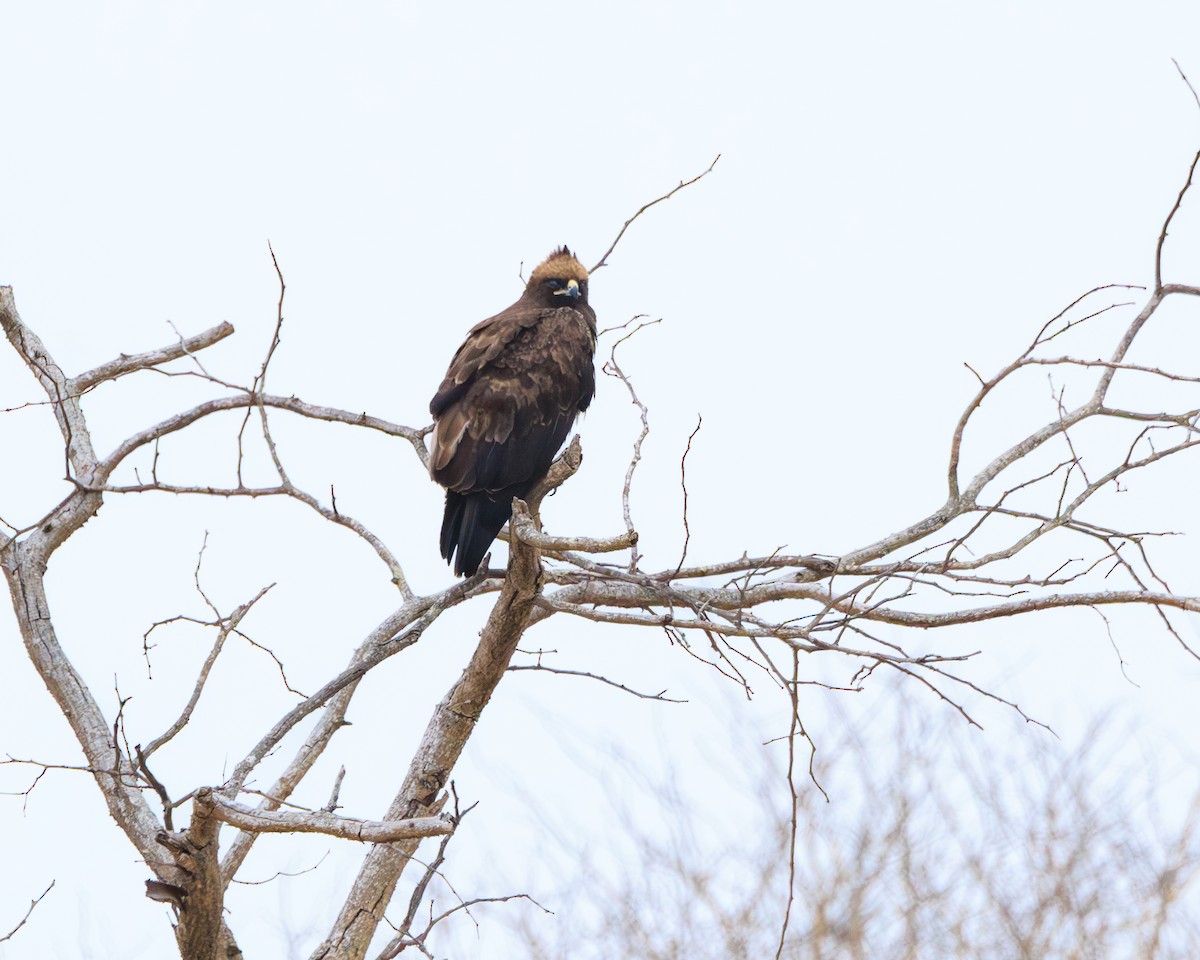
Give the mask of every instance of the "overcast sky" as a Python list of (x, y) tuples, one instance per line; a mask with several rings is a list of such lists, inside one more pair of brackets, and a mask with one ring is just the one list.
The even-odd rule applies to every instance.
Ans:
[[(1151, 282), (1154, 242), (1200, 140), (1200, 112), (1170, 58), (1200, 82), (1198, 3), (692, 3), (0, 4), (0, 283), (13, 285), (21, 313), (69, 373), (229, 320), (238, 334), (204, 357), (213, 373), (248, 382), (270, 338), (277, 292), (268, 239), (288, 280), (285, 338), (271, 373), (272, 390), (417, 426), (463, 332), (519, 295), (519, 274), (564, 242), (593, 264), (636, 208), (722, 157), (711, 176), (639, 219), (591, 286), (601, 328), (643, 314), (664, 320), (622, 349), (654, 425), (634, 506), (650, 565), (672, 563), (680, 548), (678, 460), (699, 414), (705, 421), (688, 465), (693, 558), (773, 551), (837, 553), (913, 522), (941, 502), (948, 434), (974, 387), (964, 362), (990, 372), (1017, 354), (1051, 315), (1096, 284)], [(180, 612), (201, 614), (190, 577), (207, 530), (204, 584), (226, 609), (278, 582), (247, 630), (283, 656), (302, 690), (318, 685), (396, 601), (377, 560), (354, 539), (283, 502), (214, 503), (147, 497), (114, 500), (54, 558), (48, 586), (61, 638), (111, 715), (117, 676), (138, 739), (150, 739), (177, 713), (205, 644), (201, 633), (163, 634), (148, 682), (141, 635), (151, 623)], [(579, 666), (691, 699), (684, 708), (646, 703), (571, 681), (515, 674), (503, 684), (457, 776), (470, 797), (483, 797), (475, 841), (460, 841), (463, 875), (480, 876), (471, 852), (512, 831), (498, 859), (528, 860), (537, 832), (513, 826), (534, 796), (560, 808), (583, 789), (566, 760), (579, 741), (612, 738), (655, 762), (654, 729), (678, 748), (698, 784), (719, 778), (694, 748), (728, 724), (729, 705), (703, 672), (653, 637), (568, 625), (537, 638)], [(28, 800), (0, 797), (0, 934), (51, 878), (59, 885), (1, 957), (162, 958), (174, 950), (162, 908), (139, 896), (146, 873), (86, 779), (54, 774)], [(978, 676), (1071, 739), (1114, 706), (1140, 721), (1135, 752), (1191, 758), (1198, 667), (1146, 614), (1113, 617), (1132, 685), (1125, 681), (1099, 618), (1079, 615), (973, 629), (939, 643), (986, 651)], [(419, 592), (451, 581), (435, 549), (442, 499), (404, 443), (280, 421), (277, 438), (300, 479), (390, 540)], [(303, 799), (321, 804), (339, 763), (349, 767), (342, 799), (353, 816), (380, 814), (432, 707), (461, 669), (487, 604), (451, 613), (402, 666), (396, 661), (362, 689), (350, 729)], [(266, 658), (244, 654), (244, 668), (216, 679), (204, 729), (163, 753), (159, 775), (173, 787), (216, 782), (286, 702)], [(333, 849), (320, 872), (248, 895), (234, 923), (248, 956), (279, 956), (282, 926), (319, 927), (360, 852), (322, 841), (295, 852), (283, 842), (262, 845), (251, 879), (302, 868)], [(605, 535), (620, 530), (619, 486), (637, 423), (619, 384), (605, 378), (582, 427), (586, 467), (547, 507), (553, 528)], [(79, 756), (22, 651), (12, 617), (0, 613), (0, 753), (69, 763)], [(0, 517), (34, 520), (60, 496), (62, 452), (44, 409), (0, 417)], [(207, 394), (198, 384), (145, 375), (98, 391), (87, 409), (99, 449)], [(1175, 463), (1160, 481), (1130, 482), (1129, 524), (1200, 533), (1193, 469)], [(161, 470), (180, 483), (231, 477), (232, 420), (165, 448)], [(1200, 198), (1193, 197), (1167, 252), (1168, 277), (1200, 284)], [(1157, 346), (1171, 356), (1197, 356), (1196, 305), (1174, 312)], [(37, 399), (36, 386), (6, 348), (0, 351), (0, 407)], [(1163, 545), (1176, 591), (1200, 593), (1193, 538)], [(746, 706), (752, 729), (785, 733), (783, 704)], [(1044, 379), (1013, 410), (1052, 415)], [(722, 789), (697, 793), (696, 805), (733, 803)], [(1, 789), (20, 789), (29, 774), (5, 770)]]

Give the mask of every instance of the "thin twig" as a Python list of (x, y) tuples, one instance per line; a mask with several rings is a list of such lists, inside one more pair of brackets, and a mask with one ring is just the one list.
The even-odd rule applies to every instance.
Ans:
[(689, 701), (667, 697), (665, 689), (655, 694), (650, 694), (637, 691), (611, 679), (591, 672), (552, 667), (540, 664), (512, 665), (508, 667), (508, 671), (537, 671), (555, 674), (587, 678), (596, 680), (639, 698), (672, 703), (685, 703)]
[(6, 934), (0, 937), (0, 943), (10, 940), (26, 923), (34, 910), (55, 885), (56, 881), (53, 879), (46, 889), (37, 897), (32, 900), (28, 909), (20, 921)]
[(687, 459), (692, 449), (692, 443), (702, 427), (702, 417), (698, 415), (696, 426), (688, 437), (685, 448), (680, 461), (680, 482), (682, 494), (682, 521), (685, 532), (685, 536), (680, 559), (672, 579), (676, 576), (683, 567), (686, 560), (691, 537), (691, 531), (688, 516), (688, 492), (686, 474), (686, 465)]
[(699, 181), (711, 172), (720, 158), (719, 153), (706, 170), (689, 180), (681, 183), (660, 197), (645, 204), (635, 212), (635, 214), (626, 221), (610, 246), (596, 264), (590, 268), (589, 273), (593, 274), (601, 268), (607, 265), (607, 260), (618, 244), (631, 224), (650, 208), (668, 199), (681, 190)]

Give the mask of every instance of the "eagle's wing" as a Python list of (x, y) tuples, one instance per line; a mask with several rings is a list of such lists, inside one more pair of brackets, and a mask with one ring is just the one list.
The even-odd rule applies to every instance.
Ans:
[(545, 311), (518, 303), (502, 312), (479, 323), (470, 330), (451, 362), (446, 375), (430, 403), (430, 413), (437, 419), (449, 405), (461, 397), (474, 377), (498, 356), (511, 341), (523, 331), (536, 325)]
[(530, 309), (519, 303), (473, 327), (457, 351), (442, 382), (430, 403), (430, 411), (436, 422), (431, 441), (430, 474), (445, 486), (458, 488), (459, 484), (448, 484), (445, 471), (458, 449), (471, 419), (467, 405), (460, 403), (480, 375), (522, 331), (535, 327), (544, 310)]
[(545, 473), (579, 411), (586, 408), (594, 392), (594, 324), (590, 309), (517, 309), (518, 305), (476, 326), (459, 349), (430, 407), (436, 419), (430, 462), (431, 475), (450, 490), (462, 493), (486, 490), (501, 501), (524, 495), (526, 484)]

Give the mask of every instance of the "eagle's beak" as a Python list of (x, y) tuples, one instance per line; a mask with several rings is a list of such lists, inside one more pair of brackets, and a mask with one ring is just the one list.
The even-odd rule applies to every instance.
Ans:
[(567, 282), (566, 287), (554, 291), (555, 295), (569, 295), (573, 300), (577, 300), (581, 295), (581, 290), (578, 281), (572, 279)]

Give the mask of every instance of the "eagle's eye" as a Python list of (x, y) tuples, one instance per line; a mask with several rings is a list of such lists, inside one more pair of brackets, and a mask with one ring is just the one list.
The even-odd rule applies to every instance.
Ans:
[(561, 288), (563, 284), (562, 280), (550, 278), (545, 281), (545, 285), (550, 289), (555, 290)]

